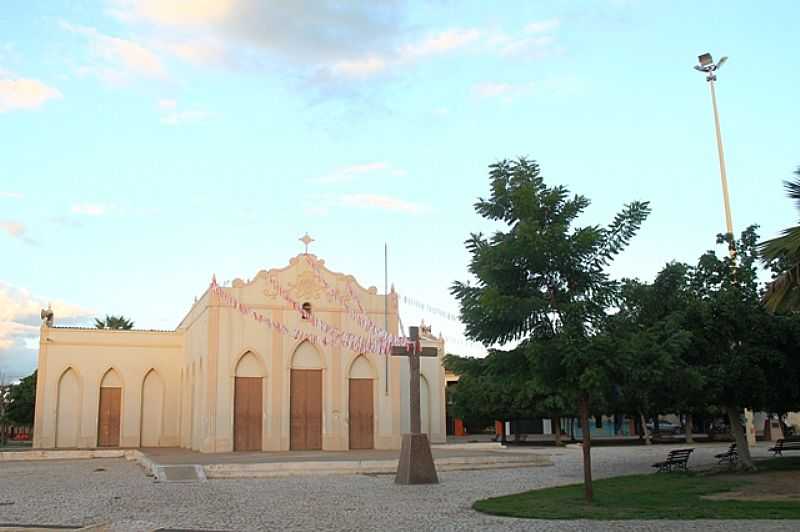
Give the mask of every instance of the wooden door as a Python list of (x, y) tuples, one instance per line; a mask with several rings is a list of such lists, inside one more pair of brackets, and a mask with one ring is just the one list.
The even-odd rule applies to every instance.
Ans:
[(309, 370), (291, 369), (290, 412), (290, 450), (322, 450), (322, 369)]
[(262, 447), (262, 421), (263, 417), (262, 386), (262, 377), (235, 377), (234, 404), (234, 451), (260, 451)]
[(118, 447), (120, 442), (121, 399), (122, 388), (114, 387), (100, 387), (99, 411), (98, 432), (98, 447)]
[(374, 420), (373, 397), (373, 379), (349, 379), (349, 443), (350, 449), (374, 449)]

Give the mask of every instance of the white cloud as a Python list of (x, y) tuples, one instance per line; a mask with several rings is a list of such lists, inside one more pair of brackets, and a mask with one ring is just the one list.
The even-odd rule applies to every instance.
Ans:
[(5, 191), (0, 191), (0, 198), (21, 199), (25, 196), (21, 193), (17, 192)]
[[(46, 299), (34, 296), (29, 291), (0, 282), (0, 369), (4, 369), (14, 376), (18, 377), (28, 374), (34, 369), (38, 344), (40, 317), (40, 310), (47, 307), (48, 303)], [(60, 300), (54, 300), (50, 303), (54, 312), (56, 324), (72, 325), (91, 317), (94, 313), (79, 306), (66, 303)]]
[(555, 38), (548, 35), (537, 36), (515, 39), (509, 39), (503, 42), (499, 47), (500, 54), (504, 56), (515, 57), (525, 56), (531, 58), (542, 58), (551, 55), (555, 52), (552, 48), (555, 43)]
[(201, 110), (187, 110), (185, 111), (174, 111), (166, 114), (161, 117), (161, 123), (172, 126), (183, 124), (197, 123), (206, 119), (211, 115), (207, 111)]
[(303, 209), (304, 214), (308, 216), (314, 216), (323, 217), (329, 215), (329, 208), (322, 206), (308, 206)]
[(137, 18), (145, 19), (159, 24), (176, 25), (183, 25), (202, 24), (221, 20), (230, 13), (231, 9), (234, 5), (234, 0), (112, 0), (110, 12), (122, 20), (129, 20)]
[(78, 204), (74, 204), (71, 208), (71, 213), (91, 216), (101, 216), (106, 214), (111, 208), (110, 206), (101, 204), (80, 203)]
[(118, 18), (133, 25), (148, 24), (158, 48), (193, 64), (264, 65), (264, 60), (288, 61), (290, 65), (307, 70), (313, 79), (323, 80), (368, 78), (403, 64), (455, 51), (479, 40), (482, 36), (482, 30), (471, 28), (448, 28), (411, 40), (403, 21), (407, 7), (397, 0), (386, 0), (379, 2), (340, 2), (336, 0), (172, 0), (111, 0), (111, 12)]
[(476, 52), (489, 52), (506, 56), (542, 57), (553, 53), (555, 46), (552, 34), (561, 22), (555, 18), (530, 22), (507, 34), (484, 28), (442, 27), (426, 33), (420, 33), (419, 26), (408, 22), (409, 5), (398, 0), (344, 2), (332, 0), (108, 0), (113, 15), (152, 37), (149, 42), (157, 49), (194, 65), (218, 65), (241, 68), (293, 70), (290, 75), (318, 84), (344, 83), (371, 79), (404, 68), (411, 67), (419, 62), (469, 49)]
[(62, 98), (62, 94), (56, 89), (48, 86), (38, 80), (18, 78), (14, 79), (0, 72), (0, 113), (17, 110), (30, 110), (39, 108), (47, 102), (51, 100)]
[(182, 110), (176, 100), (172, 99), (162, 99), (157, 102), (157, 106), (161, 113), (160, 120), (162, 124), (173, 126), (183, 124), (195, 123), (204, 120), (212, 114), (204, 110), (198, 109)]
[(101, 33), (96, 28), (75, 25), (62, 21), (61, 26), (66, 30), (86, 37), (90, 43), (93, 59), (92, 64), (82, 66), (78, 69), (78, 73), (94, 75), (105, 82), (114, 85), (118, 85), (126, 83), (136, 78), (161, 79), (166, 78), (168, 72), (157, 55), (147, 47), (135, 41), (112, 36)]
[(473, 89), (476, 94), (483, 97), (487, 97), (506, 96), (517, 90), (514, 85), (506, 83), (486, 82), (475, 85), (474, 89)]
[(523, 34), (510, 34), (503, 32), (496, 32), (492, 34), (488, 41), (489, 46), (497, 51), (501, 56), (510, 57), (524, 57), (536, 59), (550, 56), (560, 52), (554, 32), (560, 27), (560, 20), (556, 18), (531, 22), (525, 26)]
[[(326, 175), (312, 179), (311, 181), (322, 184), (331, 184), (351, 181), (357, 176), (365, 174), (386, 171), (390, 172), (393, 175), (405, 175), (405, 170), (393, 168), (389, 163), (383, 162), (372, 162), (341, 167)], [(397, 172), (402, 172), (402, 174), (397, 174)]]
[(525, 27), (525, 31), (532, 33), (542, 33), (551, 31), (557, 29), (560, 25), (560, 20), (556, 18), (546, 19), (547, 20), (535, 21), (530, 23)]
[(475, 95), (482, 98), (498, 98), (504, 101), (509, 102), (518, 97), (550, 93), (575, 92), (579, 87), (578, 82), (572, 78), (556, 78), (537, 81), (519, 83), (501, 82), (485, 82), (474, 85), (472, 89)]
[(9, 349), (14, 345), (16, 336), (33, 335), (38, 329), (36, 326), (7, 321), (0, 321), (0, 352), (5, 349)]
[(220, 65), (228, 63), (230, 52), (224, 44), (218, 40), (207, 38), (202, 40), (193, 39), (182, 41), (168, 41), (158, 44), (159, 48), (163, 49), (182, 60), (195, 65)]
[(367, 77), (378, 73), (384, 70), (387, 66), (387, 62), (383, 57), (372, 55), (363, 58), (351, 60), (337, 61), (331, 65), (330, 70), (333, 75), (338, 76), (357, 78)]
[(395, 0), (376, 2), (342, 2), (334, 0), (110, 0), (112, 14), (129, 23), (146, 23), (163, 30), (162, 35), (171, 37), (178, 33), (190, 37), (192, 41), (224, 41), (245, 53), (255, 50), (266, 51), (280, 58), (307, 65), (329, 64), (357, 56), (362, 50), (384, 49), (399, 31), (403, 5)]
[(334, 62), (327, 69), (333, 77), (354, 78), (364, 78), (373, 76), (386, 70), (435, 56), (452, 52), (464, 47), (478, 40), (482, 35), (481, 31), (474, 29), (451, 29), (430, 35), (419, 40), (405, 45), (397, 49), (378, 54), (373, 52), (359, 57)]
[(172, 99), (162, 99), (157, 102), (158, 108), (162, 110), (172, 110), (176, 108), (177, 104), (176, 100)]
[(416, 214), (426, 210), (425, 206), (415, 203), (403, 200), (392, 196), (372, 194), (345, 194), (340, 197), (340, 204), (347, 207), (372, 208), (394, 212), (400, 212), (412, 214)]
[(24, 224), (17, 222), (11, 221), (5, 220), (7, 221), (0, 221), (0, 230), (4, 231), (10, 236), (14, 238), (22, 238), (26, 232), (26, 228)]
[(421, 41), (404, 46), (401, 50), (401, 57), (405, 59), (419, 58), (434, 55), (450, 52), (463, 47), (474, 42), (480, 38), (483, 33), (477, 29), (450, 29), (425, 38)]
[(75, 217), (66, 215), (60, 215), (49, 218), (49, 221), (53, 223), (67, 227), (72, 227), (74, 228), (79, 227), (83, 227), (84, 223), (80, 220)]

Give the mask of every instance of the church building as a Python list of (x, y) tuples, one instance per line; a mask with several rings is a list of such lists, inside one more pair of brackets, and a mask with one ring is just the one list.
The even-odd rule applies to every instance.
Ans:
[[(174, 330), (115, 330), (53, 326), (52, 315), (41, 325), (34, 431), (34, 448), (179, 447), (205, 452), (376, 449), (400, 449), (401, 434), (410, 430), (409, 357), (386, 355), (386, 334), (401, 335), (397, 293), (379, 294), (375, 287), (364, 288), (351, 276), (327, 270), (324, 261), (307, 252), (291, 259), (287, 268), (263, 270), (250, 280), (235, 279), (228, 287), (212, 283)], [(421, 427), (433, 443), (445, 441), (445, 373), (441, 363), (445, 343), (423, 326), (420, 344), (438, 349), (438, 356), (421, 358)]]

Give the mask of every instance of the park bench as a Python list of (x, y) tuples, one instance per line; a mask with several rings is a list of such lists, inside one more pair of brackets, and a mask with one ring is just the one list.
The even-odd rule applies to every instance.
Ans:
[(796, 439), (778, 439), (775, 446), (769, 449), (770, 452), (773, 452), (773, 456), (782, 456), (783, 451), (800, 451), (800, 439)]
[(688, 471), (687, 466), (689, 458), (694, 449), (692, 448), (688, 448), (686, 449), (678, 449), (670, 451), (665, 461), (655, 463), (652, 467), (658, 468), (656, 472), (671, 472), (674, 470)]
[(722, 464), (726, 462), (731, 465), (736, 463), (738, 459), (738, 454), (736, 450), (736, 443), (732, 443), (727, 451), (723, 453), (717, 454), (714, 457), (718, 460), (718, 464)]

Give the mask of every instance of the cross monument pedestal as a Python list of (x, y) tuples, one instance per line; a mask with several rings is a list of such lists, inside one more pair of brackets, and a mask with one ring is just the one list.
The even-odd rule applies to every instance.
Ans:
[(392, 347), (392, 355), (409, 357), (410, 389), (410, 433), (403, 434), (400, 457), (395, 480), (396, 484), (434, 484), (439, 482), (427, 434), (421, 432), (420, 389), (420, 356), (438, 356), (438, 349), (429, 347), (421, 348), (418, 327), (409, 327), (410, 336), (406, 345)]

